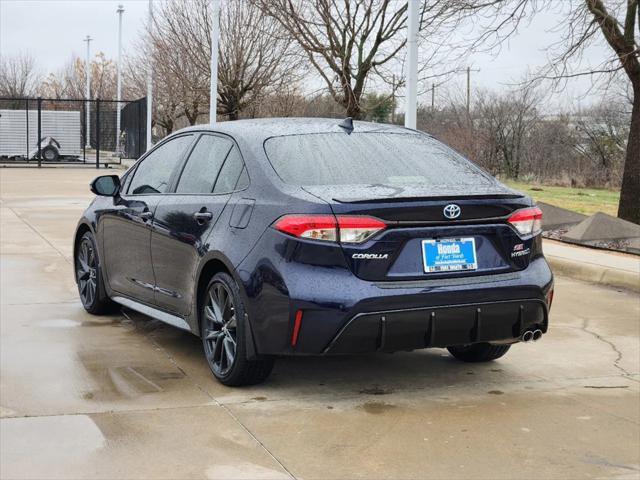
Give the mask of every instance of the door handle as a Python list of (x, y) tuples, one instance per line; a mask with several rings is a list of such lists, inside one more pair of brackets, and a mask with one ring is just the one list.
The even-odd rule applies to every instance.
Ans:
[(209, 221), (213, 218), (213, 213), (205, 210), (201, 210), (203, 211), (196, 212), (193, 216), (198, 223), (199, 224), (203, 224)]
[(141, 217), (144, 222), (151, 220), (153, 218), (153, 214), (151, 211), (145, 210), (147, 211), (143, 211), (140, 215), (140, 219)]

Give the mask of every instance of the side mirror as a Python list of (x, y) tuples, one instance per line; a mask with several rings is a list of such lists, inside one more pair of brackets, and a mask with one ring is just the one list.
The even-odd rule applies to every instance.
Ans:
[(97, 195), (114, 197), (119, 193), (120, 189), (120, 178), (116, 175), (104, 175), (96, 178), (90, 183), (90, 188), (93, 193)]

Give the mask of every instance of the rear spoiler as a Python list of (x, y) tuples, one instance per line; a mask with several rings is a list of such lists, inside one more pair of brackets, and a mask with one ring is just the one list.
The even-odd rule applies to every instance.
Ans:
[(479, 194), (477, 195), (459, 195), (410, 197), (380, 197), (374, 198), (348, 199), (332, 198), (333, 201), (345, 204), (374, 203), (385, 203), (404, 202), (411, 201), (415, 202), (430, 201), (454, 201), (478, 199), (514, 199), (526, 197), (525, 195), (519, 194)]

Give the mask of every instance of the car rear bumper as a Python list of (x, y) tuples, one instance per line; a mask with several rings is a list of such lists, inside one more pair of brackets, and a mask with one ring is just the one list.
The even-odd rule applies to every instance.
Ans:
[[(294, 245), (279, 245), (274, 240), (272, 248), (255, 249), (245, 260), (238, 270), (243, 287), (253, 341), (257, 353), (279, 355), (304, 355), (345, 354), (378, 351), (406, 350), (484, 342), (515, 342), (526, 329), (536, 327), (546, 332), (548, 324), (546, 297), (553, 284), (553, 275), (544, 257), (536, 256), (524, 270), (488, 275), (472, 275), (454, 278), (430, 278), (414, 281), (372, 282), (357, 278), (344, 263), (344, 257), (338, 246), (335, 252), (325, 248), (323, 255), (311, 255)], [(282, 254), (280, 261), (273, 261), (262, 256), (265, 250)]]
[(538, 298), (470, 304), (451, 305), (413, 309), (384, 311), (358, 314), (351, 318), (337, 334), (323, 352), (329, 354), (346, 354), (420, 349), (430, 347), (442, 347), (483, 342), (516, 342), (526, 330), (540, 329), (545, 334), (548, 327), (548, 312), (546, 303)]

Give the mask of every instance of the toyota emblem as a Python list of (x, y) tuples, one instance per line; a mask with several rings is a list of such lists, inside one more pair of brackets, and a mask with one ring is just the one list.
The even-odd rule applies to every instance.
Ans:
[(444, 207), (443, 212), (444, 216), (449, 219), (453, 220), (459, 217), (461, 213), (461, 209), (458, 205), (454, 204), (449, 204)]

